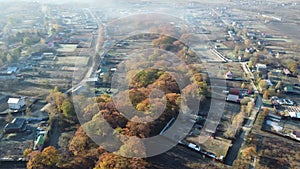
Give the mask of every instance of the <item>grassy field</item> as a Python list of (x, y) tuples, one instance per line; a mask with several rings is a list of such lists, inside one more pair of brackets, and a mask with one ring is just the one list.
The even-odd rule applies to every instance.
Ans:
[(89, 58), (87, 57), (72, 56), (69, 56), (65, 57), (60, 57), (56, 58), (58, 59), (56, 62), (56, 64), (65, 66), (66, 65), (82, 66), (86, 66), (88, 63)]
[(73, 52), (77, 49), (77, 45), (75, 44), (62, 44), (59, 46), (61, 47), (56, 50), (59, 52), (68, 53)]

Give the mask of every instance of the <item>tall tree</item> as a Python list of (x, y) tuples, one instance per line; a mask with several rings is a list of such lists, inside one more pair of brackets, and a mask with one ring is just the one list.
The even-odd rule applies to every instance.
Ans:
[(46, 148), (41, 152), (35, 151), (31, 153), (28, 155), (29, 159), (27, 166), (28, 169), (51, 169), (56, 168), (56, 166), (60, 159), (60, 156), (58, 151), (55, 147), (51, 146), (50, 146)]

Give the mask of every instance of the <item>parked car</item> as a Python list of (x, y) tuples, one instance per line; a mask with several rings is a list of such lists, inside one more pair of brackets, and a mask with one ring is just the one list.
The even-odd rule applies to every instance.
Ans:
[(189, 143), (188, 146), (190, 148), (199, 152), (200, 152), (201, 149), (200, 146), (196, 145), (192, 143)]
[(294, 105), (294, 102), (289, 99), (283, 99), (285, 100), (285, 104), (290, 105), (290, 106)]

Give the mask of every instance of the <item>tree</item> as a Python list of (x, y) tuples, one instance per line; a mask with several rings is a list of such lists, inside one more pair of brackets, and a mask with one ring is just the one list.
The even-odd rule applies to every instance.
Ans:
[(52, 166), (58, 163), (60, 159), (60, 156), (58, 151), (55, 147), (51, 146), (47, 147), (42, 151), (42, 156), (46, 157), (45, 158), (44, 163), (46, 166)]
[(253, 146), (249, 146), (251, 147), (247, 147), (243, 149), (242, 149), (241, 153), (242, 151), (242, 155), (245, 159), (249, 160), (253, 157), (257, 155), (256, 148)]
[(23, 44), (27, 45), (25, 46), (30, 46), (32, 43), (29, 37), (25, 37), (23, 40)]
[(266, 90), (267, 91), (264, 91), (263, 95), (263, 99), (269, 99), (270, 92)]
[(20, 56), (21, 58), (21, 52), (22, 52), (21, 48), (18, 47), (18, 48), (13, 49), (12, 53), (11, 54), (11, 55), (13, 58), (15, 62)]
[(234, 52), (235, 55), (238, 55), (240, 51), (241, 47), (237, 45), (236, 45), (233, 52)]
[(27, 164), (27, 168), (30, 169), (50, 169), (55, 168), (60, 159), (60, 156), (58, 151), (55, 147), (51, 146), (45, 148), (42, 152), (34, 151), (27, 155), (28, 158), (29, 156), (29, 160)]
[(23, 156), (26, 157), (32, 152), (32, 149), (30, 148), (26, 148), (23, 153)]
[[(135, 116), (129, 121), (128, 122), (126, 126), (127, 130), (126, 131), (126, 135), (132, 136), (136, 136), (142, 138), (146, 138), (150, 136), (150, 133), (153, 127), (151, 122), (148, 121), (153, 121), (151, 117), (147, 116), (148, 117), (139, 117)], [(142, 123), (145, 121), (147, 121), (147, 123)]]
[(244, 89), (245, 89), (246, 85), (245, 83), (242, 83), (241, 88)]
[(11, 122), (14, 118), (14, 117), (10, 112), (6, 115), (5, 119), (7, 122)]
[(297, 73), (297, 69), (298, 65), (296, 61), (291, 61), (288, 65), (289, 70), (291, 71), (293, 75), (296, 75)]
[(252, 43), (250, 39), (246, 39), (244, 42), (245, 48), (249, 47), (251, 44)]
[(120, 147), (119, 152), (120, 155), (124, 157), (145, 157), (146, 155), (146, 150), (143, 143), (139, 138), (135, 137), (129, 137), (129, 139), (123, 142), (125, 143)]
[(133, 169), (145, 169), (147, 165), (147, 162), (142, 159), (138, 158), (127, 158), (111, 153), (103, 153), (99, 158), (99, 160), (96, 165), (94, 169)]
[(90, 139), (85, 133), (82, 127), (79, 127), (75, 133), (72, 139), (70, 140), (69, 145), (69, 149), (74, 155), (78, 155), (83, 153), (90, 149), (91, 145), (91, 141)]
[(241, 105), (247, 105), (249, 101), (250, 103), (251, 99), (249, 97), (245, 97), (240, 101)]
[(60, 137), (59, 138), (58, 144), (63, 151), (66, 152), (67, 152), (69, 143), (72, 138), (72, 134), (70, 133), (62, 133)]
[(32, 114), (32, 112), (30, 108), (28, 107), (27, 106), (25, 111), (27, 116), (31, 116)]
[(282, 83), (282, 81), (278, 81), (278, 82), (275, 87), (275, 89), (281, 89)]
[(75, 116), (75, 111), (74, 107), (72, 103), (69, 99), (67, 99), (63, 101), (62, 106), (62, 111), (64, 116), (68, 118), (71, 118)]
[(6, 57), (6, 61), (9, 62), (9, 63), (14, 61), (14, 58), (10, 55), (12, 54), (7, 54)]
[(258, 84), (260, 90), (263, 91), (267, 89), (269, 84), (268, 83), (266, 80), (260, 80)]
[(44, 38), (40, 38), (40, 41), (41, 45), (45, 45), (46, 41)]

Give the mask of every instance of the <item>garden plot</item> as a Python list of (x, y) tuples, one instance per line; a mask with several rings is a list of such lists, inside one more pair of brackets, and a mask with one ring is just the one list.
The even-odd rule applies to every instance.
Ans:
[(67, 53), (75, 52), (76, 48), (77, 50), (77, 45), (75, 44), (60, 44), (60, 46), (57, 50), (58, 52)]
[(65, 57), (57, 57), (56, 65), (57, 64), (63, 66), (69, 65), (78, 66), (87, 66), (89, 59), (89, 57), (79, 56), (67, 56)]

